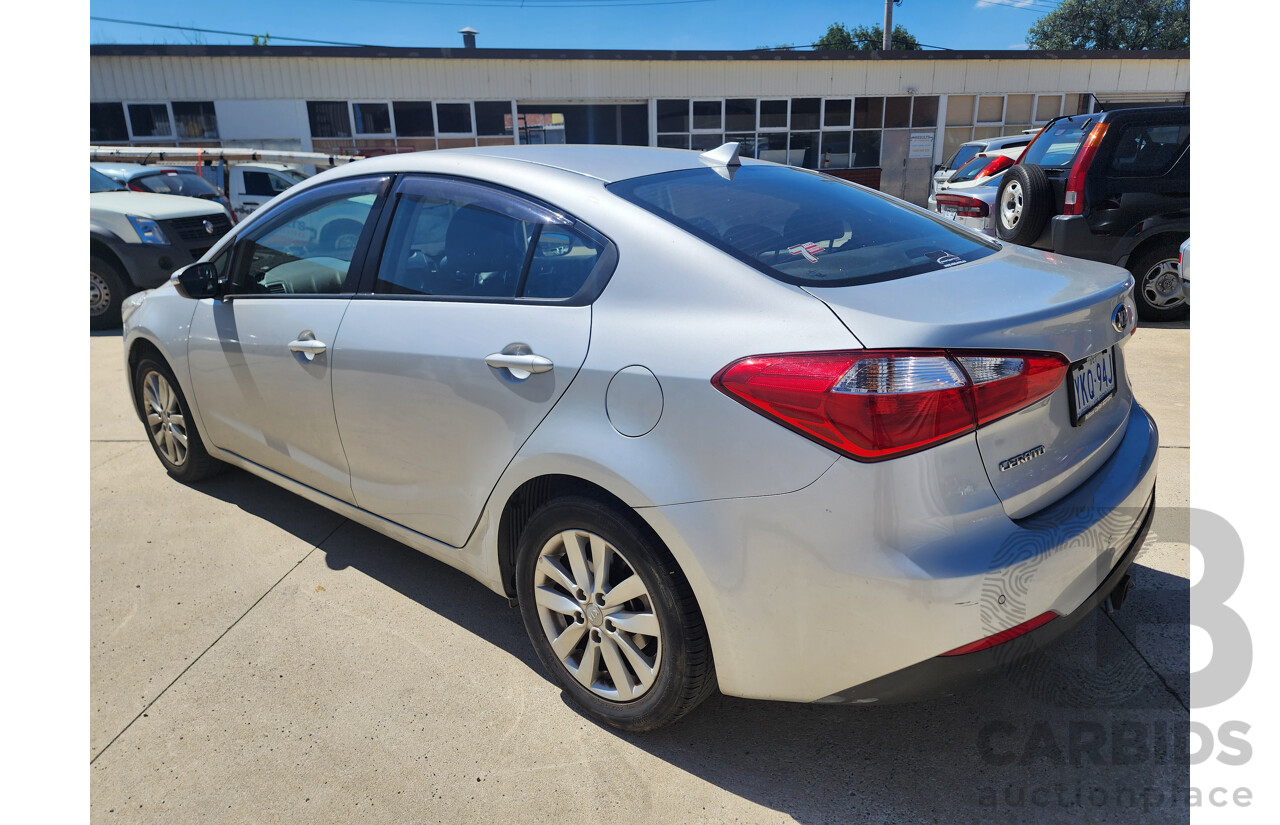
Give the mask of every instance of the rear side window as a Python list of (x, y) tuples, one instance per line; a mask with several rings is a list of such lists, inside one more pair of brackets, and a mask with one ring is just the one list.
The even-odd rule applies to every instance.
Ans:
[(975, 157), (983, 147), (980, 145), (975, 144), (973, 145), (962, 145), (947, 166), (948, 169), (955, 170), (963, 166)]
[(1062, 119), (1048, 126), (1030, 145), (1022, 159), (1022, 163), (1053, 167), (1062, 167), (1070, 165), (1095, 119), (1088, 116), (1072, 119)]
[(550, 209), (484, 186), (448, 179), (408, 180), (397, 193), (395, 209), (374, 287), (376, 293), (464, 298), (563, 300), (578, 294), (600, 260), (604, 244)]
[(613, 193), (657, 215), (777, 279), (802, 286), (843, 286), (887, 280), (946, 268), (987, 257), (999, 246), (899, 204), (890, 198), (819, 173), (782, 167), (753, 165), (738, 168), (731, 178), (711, 168), (685, 170), (620, 181), (607, 186)]
[(1189, 142), (1189, 124), (1135, 124), (1123, 128), (1117, 138), (1108, 171), (1118, 177), (1160, 176), (1167, 173), (1182, 154)]
[(983, 156), (979, 157), (975, 157), (962, 167), (949, 179), (948, 183), (955, 183), (971, 181), (977, 178), (980, 172), (990, 164), (993, 160), (993, 156)]

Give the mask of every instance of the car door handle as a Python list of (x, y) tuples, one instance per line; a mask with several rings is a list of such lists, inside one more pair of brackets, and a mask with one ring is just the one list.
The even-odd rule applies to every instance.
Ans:
[(288, 346), (290, 351), (302, 353), (308, 361), (313, 360), (317, 354), (324, 353), (327, 349), (327, 345), (323, 342), (316, 340), (313, 333), (309, 331), (305, 331), (300, 334), (298, 338), (290, 342)]
[(516, 379), (523, 379), (534, 373), (542, 373), (552, 370), (554, 365), (550, 359), (533, 353), (506, 353), (501, 352), (488, 355), (485, 359), (486, 364), (496, 369), (507, 368)]

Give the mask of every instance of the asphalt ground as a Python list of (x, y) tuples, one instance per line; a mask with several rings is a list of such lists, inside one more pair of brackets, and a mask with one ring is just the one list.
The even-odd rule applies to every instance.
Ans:
[(1126, 350), (1136, 395), (1162, 430), (1156, 518), (1134, 569), (1137, 583), (1122, 611), (1110, 616), (1096, 610), (1072, 634), (1022, 667), (980, 682), (948, 698), (908, 705), (855, 707), (784, 704), (715, 696), (671, 729), (628, 735), (600, 727), (577, 713), (539, 668), (517, 613), (503, 599), (446, 566), (239, 470), (187, 487), (165, 475), (128, 403), (119, 334), (91, 335), (91, 716), (89, 742), (92, 822), (716, 822), (885, 823), (1186, 822), (1190, 556), (1185, 509), (1189, 502), (1189, 330), (1185, 324), (1140, 328)]

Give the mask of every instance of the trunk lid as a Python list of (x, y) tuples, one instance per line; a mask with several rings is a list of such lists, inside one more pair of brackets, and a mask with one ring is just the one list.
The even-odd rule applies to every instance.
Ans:
[(1127, 303), (1130, 320), (1135, 317), (1130, 294), (1132, 283), (1129, 273), (1119, 268), (1008, 245), (997, 254), (969, 264), (888, 281), (837, 288), (808, 288), (811, 294), (825, 302), (866, 348), (930, 348), (1047, 351), (1063, 354), (1072, 364), (1099, 353), (1114, 352), (1115, 392), (1073, 425), (1072, 369), (1052, 396), (978, 429), (977, 444), (990, 481), (1010, 518), (1024, 518), (1066, 496), (1106, 461), (1120, 441), (1133, 399), (1124, 368), (1123, 346), (1130, 332), (1116, 330), (1112, 319), (1118, 305)]

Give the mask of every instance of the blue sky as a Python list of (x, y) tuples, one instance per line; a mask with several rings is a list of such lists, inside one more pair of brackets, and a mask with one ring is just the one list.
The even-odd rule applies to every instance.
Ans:
[[(750, 49), (765, 45), (810, 43), (822, 35), (831, 22), (872, 25), (883, 21), (884, 0), (647, 0), (608, 0), (588, 5), (582, 0), (514, 0), (220, 0), (214, 3), (178, 3), (161, 0), (98, 0), (90, 5), (90, 15), (138, 21), (293, 37), (392, 46), (459, 46), (458, 29), (468, 25), (479, 31), (478, 45), (491, 48)], [(894, 18), (923, 43), (956, 49), (1022, 49), (1028, 27), (1060, 0), (904, 0), (894, 11)], [(94, 43), (247, 43), (245, 38), (211, 34), (193, 34), (90, 21), (90, 40)]]

